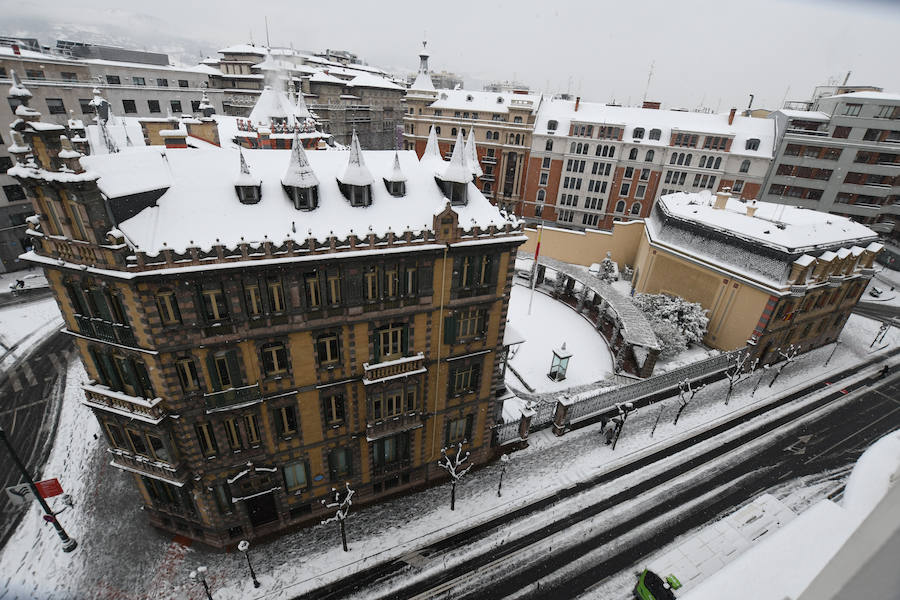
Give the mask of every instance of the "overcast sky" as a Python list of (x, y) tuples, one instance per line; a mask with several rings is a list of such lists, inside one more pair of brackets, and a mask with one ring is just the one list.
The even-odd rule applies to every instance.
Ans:
[(851, 70), (850, 84), (882, 85), (887, 91), (900, 92), (900, 0), (760, 0), (739, 3), (732, 0), (657, 0), (506, 2), (455, 0), (450, 2), (345, 0), (329, 2), (221, 0), (199, 3), (167, 0), (139, 3), (130, 0), (28, 1), (0, 0), (1, 33), (37, 37), (46, 45), (58, 38), (81, 39), (163, 51), (194, 61), (227, 45), (250, 41), (266, 43), (265, 19), (268, 15), (270, 44), (313, 50), (332, 48), (351, 50), (371, 64), (397, 70), (415, 70), (421, 40), (427, 36), (432, 69), (458, 72), (471, 87), (489, 80), (517, 79), (546, 92), (569, 91), (591, 100), (638, 104), (644, 96), (651, 64), (655, 65), (646, 98), (663, 102), (663, 106), (727, 110), (730, 106), (746, 107), (750, 94), (755, 94), (754, 107), (778, 108), (784, 99), (808, 99), (815, 84), (840, 83)]

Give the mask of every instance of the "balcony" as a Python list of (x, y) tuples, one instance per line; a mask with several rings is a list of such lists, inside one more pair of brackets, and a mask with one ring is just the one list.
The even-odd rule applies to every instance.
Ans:
[(395, 473), (406, 469), (411, 466), (411, 460), (407, 458), (393, 461), (392, 462), (380, 465), (375, 465), (373, 468), (373, 475), (379, 476), (391, 473)]
[(791, 297), (801, 297), (805, 295), (808, 289), (808, 285), (791, 285), (789, 292)]
[(875, 269), (871, 267), (865, 267), (860, 269), (859, 275), (864, 278), (870, 278), (874, 277)]
[(833, 288), (840, 287), (845, 280), (844, 276), (840, 275), (829, 275), (827, 282), (827, 286)]
[(492, 156), (485, 156), (481, 158), (481, 162), (484, 164), (496, 165), (497, 161), (496, 157)]
[(134, 347), (136, 344), (132, 329), (126, 325), (78, 314), (75, 317), (78, 327), (80, 333), (86, 336), (108, 342)]
[(157, 398), (150, 400), (133, 396), (120, 392), (112, 390), (106, 386), (92, 383), (82, 384), (82, 388), (85, 392), (86, 398), (82, 399), (82, 403), (89, 407), (121, 415), (155, 425), (160, 423), (168, 414), (161, 406), (162, 398)]
[(367, 363), (364, 363), (365, 374), (362, 382), (367, 385), (401, 377), (418, 374), (426, 372), (424, 364), (424, 355), (420, 352), (413, 356), (401, 358), (371, 365)]
[(262, 401), (259, 384), (258, 383), (240, 387), (233, 387), (226, 390), (204, 394), (204, 399), (206, 412), (209, 413), (240, 408), (257, 403)]
[(393, 435), (401, 432), (423, 427), (422, 416), (416, 412), (410, 412), (381, 420), (367, 423), (366, 432), (367, 441), (372, 441)]
[(138, 455), (134, 455), (117, 448), (110, 448), (106, 450), (113, 455), (111, 465), (119, 469), (161, 480), (179, 487), (183, 486), (188, 478), (187, 469), (180, 464), (171, 465)]

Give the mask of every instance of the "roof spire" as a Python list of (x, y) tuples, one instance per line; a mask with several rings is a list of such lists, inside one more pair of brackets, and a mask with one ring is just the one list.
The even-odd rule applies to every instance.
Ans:
[(366, 166), (364, 160), (355, 128), (353, 129), (348, 164), (344, 172), (338, 179), (341, 183), (346, 185), (361, 186), (370, 185), (374, 182), (374, 178)]
[(441, 156), (436, 135), (435, 125), (432, 125), (430, 129), (428, 138), (422, 158), (431, 157), (436, 157), (439, 159), (443, 160)]
[(252, 176), (249, 166), (242, 152), (242, 148), (238, 145), (240, 163), (239, 167), (240, 171), (235, 181), (235, 186), (260, 186), (260, 180)]
[(483, 174), (477, 155), (476, 143), (474, 137), (474, 128), (470, 128), (465, 146), (466, 153), (466, 157), (473, 175), (480, 178)]
[(296, 90), (295, 116), (299, 119), (311, 119), (312, 117), (304, 98), (302, 90), (302, 86), (298, 86)]
[(423, 47), (419, 54), (420, 60), (420, 64), (417, 76), (409, 90), (428, 92), (435, 92), (435, 88), (429, 74), (428, 63), (429, 54), (426, 49), (427, 41), (422, 42)]
[(457, 133), (457, 138), (449, 164), (446, 168), (441, 179), (457, 183), (467, 183), (472, 181), (472, 173), (466, 161), (466, 150), (461, 131)]
[(388, 177), (384, 178), (388, 181), (395, 182), (405, 182), (407, 179), (402, 171), (400, 166), (399, 155), (398, 151), (395, 150), (395, 155), (392, 170)]
[(292, 147), (292, 151), (288, 167), (282, 179), (282, 184), (286, 186), (305, 188), (313, 187), (319, 184), (318, 180), (309, 163), (298, 134), (295, 132)]

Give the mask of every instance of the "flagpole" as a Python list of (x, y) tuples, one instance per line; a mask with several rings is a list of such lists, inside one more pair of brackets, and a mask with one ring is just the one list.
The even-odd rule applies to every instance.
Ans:
[(531, 278), (531, 291), (527, 315), (531, 315), (533, 301), (536, 284), (538, 265), (538, 260), (543, 229), (543, 219), (539, 226), (538, 236), (534, 258), (533, 268)]

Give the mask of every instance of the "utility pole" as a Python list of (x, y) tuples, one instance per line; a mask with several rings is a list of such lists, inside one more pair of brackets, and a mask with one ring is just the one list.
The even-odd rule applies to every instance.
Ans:
[(70, 552), (77, 548), (77, 542), (72, 537), (71, 539), (58, 521), (55, 514), (50, 508), (40, 493), (25, 466), (21, 461), (7, 438), (4, 428), (0, 427), (0, 439), (6, 447), (9, 453), (20, 472), (28, 484), (34, 496), (40, 504), (45, 514), (44, 520), (51, 523), (54, 527), (62, 542), (62, 548), (64, 552)]

